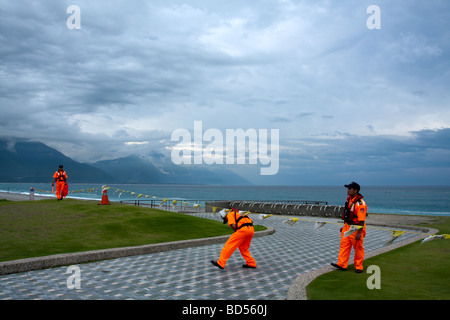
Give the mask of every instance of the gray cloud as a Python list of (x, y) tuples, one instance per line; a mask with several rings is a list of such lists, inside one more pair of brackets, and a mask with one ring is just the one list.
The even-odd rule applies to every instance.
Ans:
[[(293, 177), (307, 174), (309, 183), (326, 171), (322, 182), (339, 180), (352, 173), (354, 164), (376, 181), (388, 181), (403, 171), (449, 167), (443, 157), (447, 155), (450, 123), (449, 96), (448, 92), (450, 39), (449, 34), (448, 1), (440, 0), (430, 4), (415, 0), (407, 4), (378, 1), (382, 15), (381, 30), (367, 30), (366, 25), (368, 1), (350, 2), (270, 0), (252, 1), (76, 1), (81, 9), (81, 30), (69, 30), (66, 26), (68, 1), (32, 2), (5, 1), (0, 9), (0, 80), (1, 136), (30, 138), (47, 143), (79, 161), (95, 161), (134, 153), (167, 152), (172, 131), (178, 128), (192, 129), (194, 120), (202, 120), (205, 129), (249, 128), (280, 129), (280, 174), (263, 183), (294, 183)], [(297, 174), (283, 174), (283, 170), (296, 170)], [(143, 144), (127, 144), (127, 142), (147, 142)]]
[(359, 136), (346, 134), (304, 140), (290, 140), (288, 151), (284, 152), (284, 167), (280, 171), (284, 178), (291, 181), (307, 181), (312, 184), (315, 178), (316, 184), (338, 183), (343, 179), (349, 179), (358, 180), (366, 184), (393, 184), (398, 185), (415, 183), (416, 184), (447, 184), (450, 177), (450, 151), (449, 144), (450, 140), (449, 129), (425, 130), (412, 133), (406, 136)]

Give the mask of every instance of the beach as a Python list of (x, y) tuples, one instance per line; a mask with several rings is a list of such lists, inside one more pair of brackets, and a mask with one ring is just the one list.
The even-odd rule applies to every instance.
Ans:
[[(26, 201), (30, 200), (29, 197), (30, 197), (29, 194), (16, 193), (10, 192), (0, 192), (0, 199), (3, 199), (11, 201)], [(34, 199), (36, 200), (47, 199), (55, 198), (56, 201), (56, 196), (52, 195), (45, 196), (39, 195), (34, 195)]]

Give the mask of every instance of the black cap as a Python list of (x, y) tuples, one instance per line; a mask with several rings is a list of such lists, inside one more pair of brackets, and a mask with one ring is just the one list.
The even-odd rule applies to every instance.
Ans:
[(351, 182), (350, 184), (346, 185), (344, 185), (345, 187), (349, 189), (349, 188), (356, 189), (359, 191), (360, 190), (360, 186), (359, 184), (355, 182)]

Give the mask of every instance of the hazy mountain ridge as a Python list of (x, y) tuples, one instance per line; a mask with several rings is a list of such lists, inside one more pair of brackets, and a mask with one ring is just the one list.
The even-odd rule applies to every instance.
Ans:
[(224, 168), (209, 166), (181, 166), (173, 164), (170, 159), (165, 158), (162, 154), (151, 152), (147, 155), (130, 155), (126, 157), (110, 160), (104, 160), (92, 164), (80, 163), (66, 156), (57, 150), (39, 142), (34, 142), (23, 139), (0, 139), (0, 182), (48, 182), (52, 180), (52, 175), (57, 169), (59, 164), (63, 164), (68, 174), (70, 182), (113, 183), (151, 183), (196, 184), (226, 184), (231, 185), (252, 184), (243, 178)]

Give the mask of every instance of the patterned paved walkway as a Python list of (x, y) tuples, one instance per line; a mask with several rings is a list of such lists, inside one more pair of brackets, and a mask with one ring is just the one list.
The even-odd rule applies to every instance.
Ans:
[[(187, 299), (202, 300), (265, 300), (279, 300), (286, 299), (288, 289), (298, 275), (324, 266), (336, 261), (340, 238), (338, 224), (326, 224), (319, 229), (314, 228), (314, 218), (300, 217), (311, 221), (300, 220), (292, 226), (283, 222), (287, 217), (274, 216), (263, 220), (256, 215), (251, 215), (255, 223), (274, 227), (276, 231), (273, 235), (253, 239), (250, 250), (258, 265), (258, 269), (245, 269), (241, 268), (244, 261), (237, 250), (228, 262), (225, 270), (221, 270), (211, 265), (210, 260), (218, 258), (224, 244), (219, 244), (116, 259), (78, 265), (80, 272), (80, 289), (69, 289), (67, 283), (72, 273), (67, 273), (68, 266), (0, 276), (0, 300), (11, 299), (15, 300), (40, 299), (50, 300), (59, 299), (131, 299), (142, 300), (146, 299), (183, 300)], [(365, 240), (365, 251), (369, 252), (382, 247), (391, 237), (391, 230), (378, 228), (368, 228)], [(416, 235), (407, 233), (401, 236), (401, 241)], [(196, 214), (207, 218), (218, 219), (211, 214)], [(331, 219), (319, 219), (323, 221), (337, 222), (337, 218)]]

